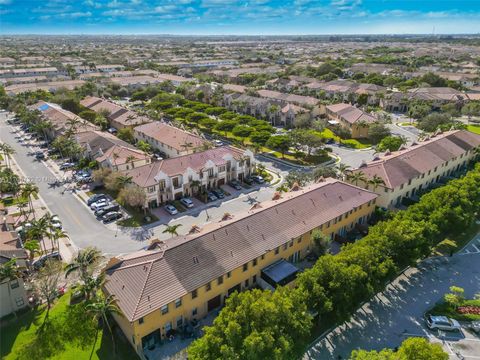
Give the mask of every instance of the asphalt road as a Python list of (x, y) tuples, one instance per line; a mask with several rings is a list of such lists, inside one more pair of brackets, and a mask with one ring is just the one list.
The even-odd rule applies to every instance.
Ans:
[[(107, 226), (96, 220), (89, 209), (77, 198), (69, 192), (61, 193), (64, 188), (52, 188), (47, 184), (55, 179), (54, 175), (44, 162), (38, 162), (33, 157), (28, 155), (31, 149), (19, 143), (16, 138), (12, 127), (6, 124), (6, 113), (0, 113), (0, 140), (12, 146), (16, 152), (13, 157), (28, 179), (36, 183), (39, 188), (41, 196), (52, 213), (57, 214), (61, 220), (64, 228), (76, 248), (84, 248), (91, 245), (98, 248), (108, 256), (122, 254), (136, 251), (148, 245), (151, 238), (168, 239), (170, 235), (163, 233), (166, 224), (158, 224), (136, 228), (119, 228), (114, 223)], [(206, 223), (219, 220), (226, 211), (233, 214), (246, 211), (253, 205), (252, 198), (259, 202), (271, 199), (274, 192), (274, 187), (263, 187), (260, 191), (254, 191), (248, 194), (243, 194), (236, 198), (216, 203), (205, 209), (195, 209), (188, 215), (180, 215), (166, 220), (170, 224), (182, 224), (178, 234), (186, 234), (192, 225), (202, 226)], [(286, 170), (277, 168), (276, 164), (266, 163), (267, 167), (284, 175)]]
[(480, 359), (480, 339), (463, 330), (463, 334), (432, 332), (426, 329), (422, 317), (434, 304), (442, 299), (452, 285), (463, 287), (467, 298), (472, 298), (475, 294), (480, 292), (480, 252), (472, 252), (475, 244), (480, 244), (480, 233), (466, 248), (450, 258), (438, 258), (424, 261), (418, 269), (410, 269), (390, 285), (384, 293), (378, 295), (355, 313), (348, 323), (343, 324), (335, 329), (324, 338), (311, 345), (303, 359), (327, 359), (348, 358), (352, 350), (360, 348), (370, 350), (378, 350), (386, 347), (391, 348), (397, 347), (405, 338), (414, 336), (427, 338), (440, 343), (444, 340), (443, 346), (450, 354), (452, 359), (456, 359), (455, 351), (461, 351), (465, 359)]

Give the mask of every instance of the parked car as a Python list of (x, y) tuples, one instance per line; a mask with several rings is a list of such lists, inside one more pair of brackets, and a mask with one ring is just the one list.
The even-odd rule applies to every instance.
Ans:
[(255, 182), (259, 184), (261, 184), (265, 183), (265, 181), (263, 177), (259, 175), (255, 175), (250, 178)]
[(49, 144), (47, 142), (43, 142), (39, 144), (39, 147), (44, 149), (48, 148)]
[(61, 164), (59, 168), (61, 169), (59, 170), (66, 170), (71, 168), (75, 166), (75, 163), (70, 162), (66, 162), (62, 164)]
[(118, 132), (117, 129), (116, 129), (112, 127), (111, 127), (107, 129), (108, 132), (112, 134), (116, 134)]
[(218, 140), (214, 140), (213, 142), (216, 147), (219, 147), (224, 145), (224, 143), (220, 140), (216, 139)]
[(473, 321), (473, 323), (472, 321), (468, 327), (470, 328), (468, 329), (470, 329), (477, 334), (480, 334), (480, 321)]
[(207, 200), (210, 201), (214, 201), (218, 200), (217, 196), (212, 192), (208, 192), (207, 195)]
[(248, 185), (252, 185), (253, 183), (253, 179), (249, 177), (245, 177), (243, 180), (243, 182), (247, 184)]
[(163, 160), (163, 157), (160, 155), (155, 153), (155, 154), (152, 155), (153, 159), (157, 160), (158, 161)]
[(105, 215), (111, 212), (118, 211), (120, 208), (121, 207), (117, 204), (112, 203), (112, 204), (95, 211), (94, 214), (97, 218), (100, 218)]
[(185, 197), (180, 200), (180, 201), (182, 204), (188, 208), (190, 208), (194, 207), (194, 203), (193, 202), (190, 198)]
[(37, 270), (44, 266), (46, 261), (49, 260), (61, 260), (61, 256), (60, 256), (59, 252), (53, 252), (42, 256), (36, 260), (32, 263), (33, 268)]
[(54, 215), (51, 220), (52, 226), (57, 229), (62, 229), (62, 224), (58, 216), (56, 215)]
[(104, 224), (107, 224), (119, 219), (122, 218), (123, 215), (119, 212), (110, 212), (106, 214), (102, 217), (102, 219)]
[(42, 151), (39, 151), (35, 152), (35, 158), (38, 160), (44, 160), (46, 158), (44, 153)]
[(97, 210), (106, 206), (110, 203), (108, 201), (106, 198), (102, 198), (95, 202), (90, 205), (90, 208), (93, 210)]
[(178, 214), (178, 210), (172, 205), (167, 205), (164, 207), (167, 212), (171, 215), (175, 215)]
[(87, 200), (87, 203), (89, 206), (95, 202), (101, 200), (101, 199), (105, 199), (108, 197), (104, 194), (95, 194)]
[(449, 317), (443, 316), (439, 316), (427, 315), (425, 318), (426, 323), (428, 328), (432, 330), (436, 329), (440, 330), (449, 331), (461, 331), (461, 326), (457, 320), (448, 318)]
[(229, 182), (229, 185), (236, 190), (241, 190), (242, 188), (242, 187), (238, 181), (237, 180), (233, 180)]
[(221, 189), (214, 189), (216, 190), (212, 190), (212, 192), (218, 199), (222, 199), (226, 196), (225, 195)]

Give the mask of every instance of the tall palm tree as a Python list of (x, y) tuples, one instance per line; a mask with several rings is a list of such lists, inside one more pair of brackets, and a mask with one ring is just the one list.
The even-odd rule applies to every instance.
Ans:
[[(1, 143), (0, 146), (0, 151), (4, 153), (6, 159), (9, 160), (11, 155), (15, 154), (15, 151), (9, 144), (5, 143)], [(10, 165), (10, 161), (6, 161), (7, 166), (9, 169)]]
[(98, 323), (95, 339), (90, 356), (90, 360), (96, 345), (99, 330), (100, 326), (103, 328), (107, 328), (111, 336), (113, 348), (114, 355), (116, 351), (115, 346), (115, 342), (112, 330), (109, 321), (109, 317), (113, 314), (122, 316), (121, 311), (115, 303), (114, 296), (110, 295), (106, 297), (97, 298), (96, 301), (86, 306), (87, 310), (94, 315), (94, 319), (99, 322)]
[(174, 225), (166, 225), (166, 229), (161, 232), (164, 233), (168, 233), (172, 235), (172, 239), (174, 236), (178, 236), (177, 228), (178, 229), (183, 224), (176, 224)]
[(350, 166), (343, 163), (340, 163), (337, 168), (339, 173), (340, 173), (342, 180), (344, 180), (346, 176), (348, 171), (350, 170)]
[(359, 172), (355, 172), (351, 174), (349, 174), (348, 178), (354, 185), (358, 186), (359, 181), (366, 183), (367, 181), (367, 180), (364, 173), (360, 171)]
[(132, 183), (132, 179), (133, 179), (131, 176), (121, 175), (116, 178), (116, 182), (119, 188), (119, 189), (123, 188), (127, 185)]
[(369, 185), (370, 183), (373, 187), (373, 191), (375, 192), (378, 187), (382, 185), (385, 185), (385, 183), (383, 179), (375, 174), (372, 179), (371, 178), (368, 182)]
[(88, 278), (93, 272), (100, 261), (103, 257), (98, 249), (91, 247), (87, 247), (87, 248), (80, 250), (72, 261), (72, 262), (66, 265), (65, 270), (65, 277), (67, 278), (70, 274), (77, 271), (85, 284)]
[(192, 190), (192, 192), (196, 194), (197, 192), (198, 194), (198, 191), (201, 185), (201, 181), (197, 180), (194, 180), (190, 181), (190, 186)]
[(58, 252), (59, 248), (59, 239), (68, 237), (67, 236), (67, 233), (61, 229), (59, 228), (55, 228), (51, 234), (51, 238), (53, 241), (53, 245), (52, 252), (56, 249)]
[(136, 156), (131, 155), (127, 156), (126, 161), (126, 162), (131, 164), (132, 168), (134, 168), (134, 162), (136, 158), (134, 157)]
[[(22, 273), (16, 263), (16, 259), (13, 258), (0, 266), (0, 283), (7, 282), (7, 286), (9, 298), (11, 302), (12, 309), (16, 309), (15, 308), (11, 294), (11, 282), (16, 279), (20, 278)], [(14, 316), (17, 317), (16, 313), (17, 312), (13, 311)]]
[(25, 242), (23, 246), (25, 250), (28, 250), (29, 254), (29, 258), (30, 264), (33, 262), (35, 255), (40, 253), (40, 246), (37, 240), (29, 240)]
[(21, 192), (21, 197), (26, 198), (28, 198), (29, 206), (30, 206), (30, 210), (33, 214), (34, 219), (35, 218), (35, 214), (33, 208), (33, 206), (32, 197), (37, 195), (39, 191), (39, 188), (35, 184), (27, 182), (22, 185)]
[(85, 300), (90, 300), (91, 296), (94, 295), (94, 297), (101, 288), (104, 283), (105, 279), (105, 273), (101, 272), (97, 277), (91, 276), (88, 277), (85, 282), (81, 287), (81, 290), (85, 297)]
[(117, 160), (120, 156), (115, 152), (113, 152), (112, 155), (114, 162), (115, 170), (118, 170), (117, 165)]
[(50, 233), (50, 228), (51, 224), (50, 224), (48, 219), (44, 216), (37, 220), (33, 220), (31, 223), (32, 226), (28, 229), (26, 235), (27, 239), (32, 240), (41, 241), (43, 246), (42, 252), (47, 250), (45, 242), (45, 237), (49, 237)]

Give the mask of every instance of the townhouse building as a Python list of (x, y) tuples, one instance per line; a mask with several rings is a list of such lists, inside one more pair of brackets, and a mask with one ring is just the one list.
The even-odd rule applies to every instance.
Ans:
[(243, 150), (229, 146), (224, 146), (204, 151), (178, 157), (152, 162), (151, 164), (136, 168), (125, 172), (126, 175), (131, 177), (133, 183), (143, 188), (146, 194), (146, 207), (154, 208), (166, 202), (188, 196), (196, 195), (209, 189), (216, 188), (225, 184), (232, 180), (237, 179), (241, 181), (252, 173), (254, 166), (254, 157), (252, 152), (248, 150)]
[(419, 191), (426, 189), (444, 178), (448, 178), (465, 167), (471, 161), (478, 157), (478, 150), (480, 146), (480, 135), (464, 130), (456, 130), (434, 135), (427, 140), (413, 144), (408, 148), (391, 153), (387, 153), (383, 156), (371, 162), (362, 164), (359, 168), (353, 170), (352, 173), (362, 173), (367, 182), (360, 181), (357, 184), (368, 189), (373, 187), (368, 182), (375, 176), (381, 178), (385, 184), (377, 186), (374, 190), (379, 194), (377, 205), (388, 208), (400, 205), (403, 199), (415, 197)]
[(27, 92), (31, 92), (39, 90), (50, 91), (48, 92), (55, 93), (58, 89), (63, 89), (72, 90), (85, 84), (85, 81), (81, 80), (69, 80), (67, 81), (54, 81), (42, 83), (35, 83), (17, 84), (6, 86), (5, 89), (8, 95), (14, 95)]
[(210, 145), (208, 141), (199, 136), (170, 125), (157, 121), (138, 126), (134, 128), (134, 136), (137, 141), (145, 141), (165, 156), (171, 158), (193, 153), (203, 150)]
[(373, 116), (349, 104), (343, 103), (330, 105), (325, 106), (326, 116), (330, 119), (329, 123), (332, 125), (338, 125), (350, 130), (352, 138), (367, 138), (368, 136), (369, 125), (375, 122), (377, 119)]
[(152, 353), (162, 340), (182, 331), (222, 306), (232, 293), (256, 286), (272, 290), (281, 285), (293, 286), (299, 269), (296, 264), (307, 256), (313, 249), (311, 234), (316, 228), (331, 237), (366, 221), (374, 211), (377, 194), (334, 179), (327, 180), (302, 189), (284, 194), (282, 198), (263, 203), (242, 214), (235, 215), (232, 219), (209, 225), (202, 229), (193, 229), (190, 234), (173, 238), (165, 242), (153, 242), (148, 249), (117, 258), (112, 258), (105, 270), (106, 280), (104, 291), (107, 295), (114, 295), (123, 316), (115, 316), (116, 321), (139, 356), (144, 359)]

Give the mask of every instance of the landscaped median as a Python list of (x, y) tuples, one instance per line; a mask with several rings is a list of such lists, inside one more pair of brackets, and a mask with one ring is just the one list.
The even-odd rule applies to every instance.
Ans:
[(453, 285), (450, 289), (450, 293), (445, 294), (443, 301), (436, 304), (428, 313), (432, 315), (441, 316), (445, 316), (460, 321), (480, 321), (480, 293), (477, 295), (478, 299), (464, 299), (464, 289)]

